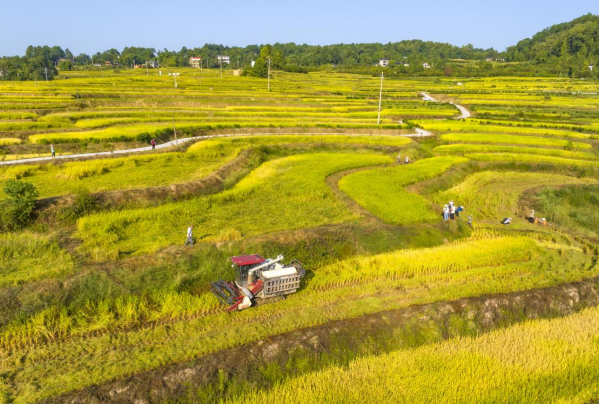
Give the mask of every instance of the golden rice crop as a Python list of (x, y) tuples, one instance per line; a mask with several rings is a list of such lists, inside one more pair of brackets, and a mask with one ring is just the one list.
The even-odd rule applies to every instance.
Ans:
[(381, 402), (381, 396), (394, 403), (516, 403), (544, 404), (549, 402), (572, 403), (592, 402), (599, 392), (596, 385), (599, 373), (599, 308), (591, 308), (565, 318), (529, 322), (480, 336), (459, 338), (414, 349), (400, 350), (378, 356), (361, 358), (345, 366), (335, 366), (290, 379), (269, 389), (259, 390), (225, 399), (220, 403), (257, 402), (298, 403), (358, 403), (373, 404)]
[(501, 237), (493, 239), (474, 240), (470, 242), (456, 242), (450, 245), (418, 250), (405, 250), (368, 257), (360, 257), (339, 262), (317, 270), (315, 279), (310, 283), (310, 287), (319, 290), (340, 286), (360, 284), (376, 279), (386, 279), (390, 280), (442, 273), (463, 271), (473, 268), (502, 265), (508, 263), (529, 261), (536, 253), (538, 248), (535, 242), (529, 238), (523, 237)]
[(6, 145), (10, 145), (19, 144), (23, 141), (19, 138), (0, 138), (0, 146)]

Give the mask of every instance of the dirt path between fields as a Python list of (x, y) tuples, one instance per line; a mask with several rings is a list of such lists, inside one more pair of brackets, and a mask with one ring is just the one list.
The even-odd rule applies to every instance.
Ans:
[[(152, 151), (151, 146), (137, 148), (104, 152), (87, 153), (63, 155), (54, 157), (41, 157), (4, 161), (0, 161), (0, 166), (4, 166), (65, 160), (94, 158), (99, 157), (113, 157)], [(359, 133), (354, 134), (329, 132), (317, 133), (304, 133), (306, 132), (290, 133), (285, 132), (283, 133), (261, 133), (252, 135), (240, 133), (230, 134), (225, 134), (198, 136), (178, 139), (155, 145), (157, 150), (161, 150), (181, 146), (192, 141), (231, 137), (256, 136), (293, 135), (331, 135), (358, 136), (366, 136)], [(431, 134), (420, 129), (416, 129), (416, 133), (412, 134), (399, 134), (398, 137), (413, 137), (430, 136)]]
[[(448, 102), (453, 105), (459, 110), (461, 114), (457, 117), (453, 118), (457, 120), (462, 119), (466, 119), (471, 117), (471, 113), (466, 108), (461, 105), (455, 104), (451, 101)], [(439, 102), (439, 101), (428, 94), (429, 93), (424, 92), (420, 92), (423, 97), (423, 101), (435, 102)]]
[(146, 404), (186, 397), (190, 391), (218, 385), (224, 374), (230, 380), (242, 380), (249, 383), (263, 382), (259, 369), (270, 363), (276, 363), (284, 370), (294, 354), (299, 352), (317, 357), (321, 355), (332, 355), (340, 349), (358, 353), (363, 345), (372, 346), (371, 355), (440, 341), (460, 335), (476, 335), (512, 325), (518, 322), (533, 319), (552, 318), (568, 315), (599, 304), (599, 276), (592, 279), (541, 289), (463, 299), (409, 307), (326, 324), (272, 337), (234, 348), (213, 353), (184, 363), (167, 366), (126, 378), (95, 386), (43, 401), (47, 404), (61, 403), (76, 404), (89, 403)]

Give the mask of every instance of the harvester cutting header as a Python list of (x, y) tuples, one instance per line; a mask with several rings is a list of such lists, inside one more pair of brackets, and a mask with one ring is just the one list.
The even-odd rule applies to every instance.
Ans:
[(284, 256), (278, 255), (276, 259), (266, 259), (258, 254), (239, 256), (231, 257), (232, 265), (235, 269), (236, 274), (234, 283), (222, 280), (212, 283), (212, 293), (224, 304), (229, 305), (228, 311), (242, 310), (251, 306), (255, 299), (267, 299), (282, 296), (296, 292), (300, 285), (301, 279), (306, 273), (300, 261), (294, 260), (288, 265), (282, 263)]

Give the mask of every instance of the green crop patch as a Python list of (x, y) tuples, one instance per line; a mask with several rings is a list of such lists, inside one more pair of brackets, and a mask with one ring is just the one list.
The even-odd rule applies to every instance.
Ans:
[(433, 221), (439, 216), (431, 210), (430, 202), (419, 195), (406, 191), (405, 186), (439, 175), (454, 165), (465, 163), (468, 159), (461, 157), (447, 156), (422, 160), (413, 164), (401, 165), (395, 167), (365, 171), (349, 175), (341, 179), (338, 187), (354, 199), (364, 208), (387, 222), (398, 225), (406, 225)]
[[(249, 236), (285, 230), (307, 228), (346, 221), (353, 218), (353, 214), (338, 201), (324, 182), (325, 177), (334, 172), (347, 169), (389, 163), (390, 157), (375, 155), (335, 154), (322, 153), (318, 154), (299, 155), (268, 162), (253, 172), (230, 190), (216, 196), (200, 198), (185, 202), (167, 204), (154, 208), (139, 210), (129, 210), (91, 215), (80, 220), (78, 224), (79, 231), (78, 235), (83, 241), (82, 251), (99, 260), (110, 257), (115, 258), (126, 252), (137, 254), (150, 253), (169, 245), (182, 243), (181, 239), (189, 225), (196, 225), (198, 239), (204, 242), (227, 241)], [(275, 195), (280, 203), (268, 203)], [(141, 233), (145, 234), (144, 238), (136, 237)]]

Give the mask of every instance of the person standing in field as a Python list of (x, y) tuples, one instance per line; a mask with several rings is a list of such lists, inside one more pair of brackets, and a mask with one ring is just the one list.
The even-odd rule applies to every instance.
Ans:
[(155, 139), (152, 139), (151, 142), (152, 150), (155, 150), (156, 146), (156, 142)]
[(405, 158), (405, 163), (403, 164), (409, 164), (409, 158), (407, 155)]
[(51, 144), (50, 147), (51, 155), (53, 159), (55, 156), (55, 149), (53, 144)]
[(446, 203), (443, 208), (443, 215), (444, 221), (450, 220), (449, 219), (449, 207)]
[(455, 215), (456, 209), (454, 205), (452, 204), (450, 207), (449, 211), (450, 213), (450, 219), (453, 220), (455, 219)]
[(397, 158), (397, 163), (400, 164), (401, 164), (401, 153), (398, 153)]
[(192, 247), (194, 243), (193, 240), (193, 226), (190, 225), (187, 230), (187, 238), (185, 243), (184, 246), (191, 245)]

